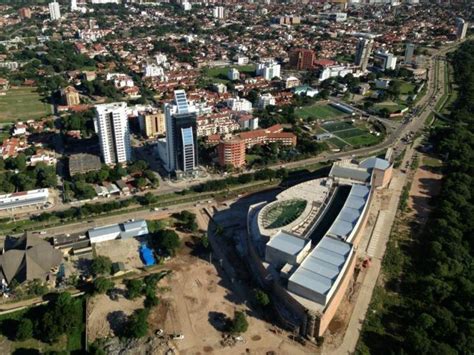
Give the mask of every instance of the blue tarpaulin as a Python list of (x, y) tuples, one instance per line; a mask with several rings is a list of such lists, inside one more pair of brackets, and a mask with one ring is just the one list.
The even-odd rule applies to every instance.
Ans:
[(152, 250), (149, 248), (144, 244), (142, 244), (140, 248), (140, 255), (142, 260), (145, 265), (145, 266), (149, 266), (157, 264), (156, 263), (155, 258), (154, 258)]

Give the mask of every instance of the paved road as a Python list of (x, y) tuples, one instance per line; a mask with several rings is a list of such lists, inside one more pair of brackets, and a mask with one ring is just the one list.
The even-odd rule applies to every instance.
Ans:
[[(379, 199), (374, 199), (374, 206), (370, 207), (374, 211), (379, 211), (373, 230), (367, 230), (358, 250), (359, 256), (363, 257), (367, 255), (372, 257), (372, 262), (364, 278), (342, 343), (338, 348), (323, 351), (323, 353), (333, 355), (354, 354), (362, 327), (381, 268), (382, 262), (391, 230), (396, 214), (402, 189), (406, 182), (406, 175), (400, 171), (396, 170), (387, 192), (389, 199), (388, 206), (383, 209)], [(401, 136), (409, 130), (417, 132), (424, 128), (425, 122), (435, 106), (445, 93), (445, 72), (446, 68), (440, 57), (455, 48), (455, 45), (439, 51), (432, 59), (430, 63), (430, 69), (428, 84), (428, 91), (425, 97), (417, 105), (423, 108), (418, 117), (407, 125), (401, 132)], [(408, 147), (401, 166), (409, 166), (416, 146), (422, 141), (420, 137), (413, 145)], [(439, 72), (435, 73), (436, 63), (439, 62)], [(400, 144), (400, 140), (395, 140), (395, 145)]]

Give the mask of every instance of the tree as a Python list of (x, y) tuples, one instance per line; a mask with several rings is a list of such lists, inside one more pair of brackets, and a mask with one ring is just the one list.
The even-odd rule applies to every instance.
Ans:
[(231, 323), (229, 331), (234, 334), (243, 333), (247, 331), (248, 327), (248, 321), (247, 321), (245, 313), (241, 311), (236, 311), (234, 315), (234, 318)]
[(131, 300), (135, 299), (141, 295), (143, 288), (143, 281), (139, 279), (130, 279), (125, 281), (125, 282), (127, 289), (127, 298), (131, 299)]
[(138, 309), (131, 315), (125, 327), (124, 335), (129, 338), (139, 338), (143, 337), (147, 334), (148, 330), (148, 324), (147, 320), (148, 316), (148, 309)]
[(16, 340), (23, 341), (29, 339), (33, 336), (33, 323), (30, 319), (26, 318), (22, 318), (19, 323), (17, 328), (16, 335)]
[(180, 247), (181, 243), (178, 235), (175, 231), (168, 229), (164, 230), (162, 230), (158, 232), (156, 237), (152, 238), (157, 241), (158, 247), (164, 249), (170, 255), (174, 255), (176, 250)]
[(91, 272), (95, 275), (103, 275), (103, 274), (107, 275), (111, 273), (112, 267), (112, 262), (109, 257), (103, 256), (98, 256), (93, 259), (91, 266)]
[(207, 234), (203, 234), (201, 238), (201, 245), (206, 249), (207, 249), (211, 246), (210, 245), (209, 239)]
[(254, 291), (255, 296), (255, 300), (256, 300), (258, 304), (264, 307), (268, 306), (270, 303), (270, 299), (268, 295), (263, 291), (259, 289), (258, 289)]
[(98, 294), (103, 294), (105, 293), (114, 287), (114, 282), (111, 280), (104, 277), (99, 277), (95, 279), (93, 284), (95, 292), (100, 293)]
[(83, 308), (80, 299), (74, 299), (69, 293), (65, 292), (59, 294), (56, 299), (52, 300), (49, 304), (47, 310), (44, 314), (39, 323), (42, 337), (45, 341), (52, 343), (56, 341), (63, 334), (69, 335), (81, 329), (83, 322)]

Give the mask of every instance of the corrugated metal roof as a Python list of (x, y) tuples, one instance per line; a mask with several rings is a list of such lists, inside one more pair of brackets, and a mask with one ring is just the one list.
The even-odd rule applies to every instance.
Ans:
[(119, 226), (120, 225), (112, 225), (110, 226), (100, 227), (88, 230), (88, 234), (91, 239), (101, 237), (106, 235), (117, 234), (117, 238), (120, 234), (121, 230)]
[[(328, 236), (325, 236), (289, 279), (290, 282), (302, 287), (315, 293), (323, 296), (323, 300), (330, 291), (337, 279), (341, 270), (349, 257), (352, 246), (346, 242), (340, 241)], [(293, 292), (297, 292), (295, 289)]]
[(267, 245), (275, 249), (280, 250), (286, 253), (291, 255), (295, 255), (299, 253), (309, 241), (289, 234), (283, 231), (279, 231), (275, 236), (271, 238)]
[(132, 221), (119, 224), (96, 228), (88, 230), (88, 234), (91, 239), (98, 238), (107, 235), (116, 235), (115, 238), (127, 238), (139, 236), (148, 234), (147, 224), (145, 220), (138, 220), (136, 221)]
[(359, 164), (360, 167), (367, 169), (371, 169), (375, 168), (378, 169), (383, 170), (387, 169), (390, 165), (390, 164), (387, 160), (379, 158), (373, 157), (366, 159)]
[(353, 185), (346, 201), (338, 216), (329, 230), (328, 234), (346, 239), (350, 234), (357, 223), (361, 215), (368, 198), (370, 190), (370, 188), (364, 185)]
[(368, 182), (370, 178), (370, 173), (366, 171), (362, 170), (354, 169), (349, 168), (336, 165), (333, 165), (329, 175), (333, 177), (343, 178), (355, 180), (363, 182)]

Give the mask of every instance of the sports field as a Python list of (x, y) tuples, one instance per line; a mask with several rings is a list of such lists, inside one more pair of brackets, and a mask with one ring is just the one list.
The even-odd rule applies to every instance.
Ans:
[(36, 92), (36, 88), (18, 87), (19, 88), (14, 87), (9, 89), (5, 95), (0, 96), (0, 122), (7, 122), (24, 121), (32, 119), (38, 119), (47, 116), (51, 114), (51, 106), (48, 104), (41, 101), (40, 95)]
[(329, 105), (315, 104), (311, 106), (302, 107), (295, 110), (295, 114), (300, 118), (307, 119), (305, 118), (312, 117), (318, 119), (328, 119), (342, 116), (347, 114)]
[(383, 137), (382, 135), (377, 136), (370, 132), (369, 128), (363, 124), (359, 123), (354, 124), (352, 121), (339, 121), (335, 122), (329, 122), (321, 125), (321, 128), (333, 134), (335, 136), (327, 141), (327, 142), (333, 146), (341, 149), (349, 145), (353, 147), (368, 146), (373, 145), (382, 141)]

